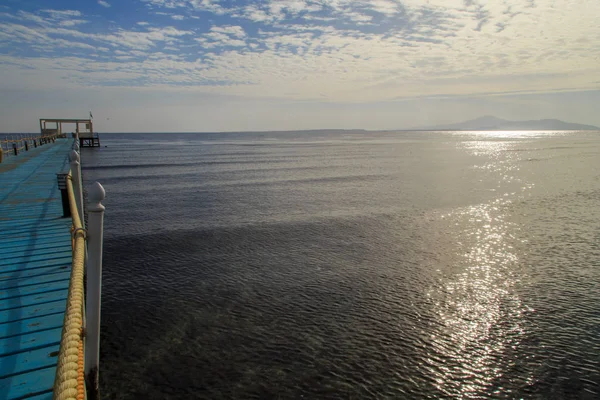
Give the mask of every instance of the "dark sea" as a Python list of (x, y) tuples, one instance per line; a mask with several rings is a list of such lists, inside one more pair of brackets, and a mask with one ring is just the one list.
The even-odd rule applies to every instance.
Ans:
[(105, 399), (518, 399), (600, 399), (600, 132), (314, 132), (189, 134), (101, 134), (102, 148), (82, 150), (85, 182), (101, 181), (106, 190), (101, 359), (101, 393)]

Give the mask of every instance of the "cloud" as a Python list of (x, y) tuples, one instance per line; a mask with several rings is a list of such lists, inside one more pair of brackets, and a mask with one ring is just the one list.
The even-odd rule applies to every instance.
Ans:
[(217, 1), (211, 0), (141, 0), (145, 2), (149, 8), (161, 8), (170, 9), (183, 8), (191, 10), (211, 12), (218, 15), (223, 15), (233, 11), (223, 7)]
[(43, 13), (48, 14), (54, 19), (62, 19), (74, 17), (79, 17), (82, 15), (80, 11), (76, 10), (61, 10), (45, 9), (40, 11)]
[(107, 2), (103, 0), (98, 0), (98, 4), (102, 6), (102, 7), (109, 8), (112, 6)]
[(184, 20), (185, 18), (185, 16), (181, 15), (171, 15), (171, 18), (174, 20)]
[(246, 45), (245, 40), (240, 40), (246, 36), (244, 29), (239, 26), (213, 26), (209, 32), (196, 39), (205, 49), (210, 49), (220, 47), (241, 47)]
[(318, 4), (309, 4), (308, 2), (301, 0), (281, 0), (277, 1), (271, 1), (267, 7), (271, 14), (280, 16), (281, 14), (285, 13), (289, 14), (293, 16), (297, 15), (302, 12), (313, 12), (321, 10), (322, 6)]
[(141, 0), (147, 3), (151, 6), (153, 6), (163, 8), (174, 9), (172, 8), (185, 7), (188, 1), (169, 0)]
[(16, 18), (22, 20), (31, 21), (41, 25), (47, 24), (50, 22), (47, 19), (35, 14), (27, 12), (20, 10), (17, 14)]
[(242, 13), (233, 14), (237, 17), (242, 17), (254, 22), (269, 22), (277, 19), (276, 16), (270, 15), (266, 11), (261, 9), (255, 5), (251, 5), (244, 8)]
[(90, 22), (86, 20), (74, 19), (69, 19), (67, 20), (63, 20), (59, 22), (59, 25), (63, 27), (71, 27), (82, 24), (84, 24)]
[(212, 26), (210, 30), (212, 31), (210, 32), (216, 32), (220, 33), (234, 36), (240, 38), (246, 36), (246, 34), (241, 26)]

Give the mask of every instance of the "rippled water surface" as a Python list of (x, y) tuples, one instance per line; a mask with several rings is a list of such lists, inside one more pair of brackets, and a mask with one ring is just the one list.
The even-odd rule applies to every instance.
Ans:
[(292, 132), (286, 133), (204, 134), (103, 134), (101, 149), (83, 150), (84, 179), (101, 181), (107, 190), (101, 364), (102, 393), (105, 398), (308, 399), (487, 398), (600, 399), (600, 132), (428, 132), (410, 133)]

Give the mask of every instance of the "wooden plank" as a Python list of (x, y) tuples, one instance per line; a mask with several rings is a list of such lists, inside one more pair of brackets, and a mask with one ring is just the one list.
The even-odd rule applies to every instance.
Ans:
[[(69, 226), (65, 224), (57, 225), (49, 225), (45, 223), (44, 224), (35, 228), (35, 236), (39, 237), (48, 234), (64, 233), (69, 234)], [(9, 230), (0, 231), (0, 239), (8, 238), (25, 237), (29, 237), (32, 233), (32, 228), (12, 228)]]
[(40, 284), (40, 283), (57, 282), (70, 279), (70, 271), (64, 271), (66, 272), (57, 273), (49, 275), (38, 276), (17, 280), (19, 279), (6, 280), (0, 281), (0, 291), (21, 287)]
[(0, 250), (0, 254), (6, 257), (10, 257), (14, 255), (18, 256), (20, 254), (27, 254), (30, 252), (34, 252), (38, 250), (55, 249), (68, 247), (70, 250), (71, 246), (71, 243), (65, 243), (64, 240), (56, 240), (52, 242), (40, 243), (37, 242), (29, 245), (19, 245), (11, 246), (4, 250)]
[(53, 398), (53, 394), (52, 392), (48, 392), (46, 393), (37, 395), (29, 397), (29, 396), (25, 398), (28, 400), (52, 400)]
[(14, 258), (14, 263), (10, 264), (8, 262), (4, 265), (0, 265), (0, 280), (11, 273), (22, 272), (21, 276), (26, 276), (24, 272), (45, 268), (49, 268), (57, 266), (71, 265), (72, 259), (72, 252), (69, 250), (61, 254), (55, 253), (48, 253), (40, 255), (28, 257), (22, 257)]
[(33, 278), (40, 276), (44, 276), (58, 273), (70, 270), (69, 267), (71, 263), (60, 262), (55, 265), (48, 266), (42, 266), (38, 268), (18, 270), (19, 271), (8, 271), (0, 273), (0, 283), (8, 282), (18, 280), (30, 280)]
[[(11, 228), (18, 230), (29, 230), (37, 228), (39, 224), (34, 223), (36, 222), (31, 222), (16, 220), (9, 222), (5, 221), (0, 224), (0, 229), (10, 225)], [(70, 218), (62, 218), (62, 215), (60, 219), (53, 218), (49, 219), (44, 222), (44, 227), (52, 228), (53, 227), (60, 227), (71, 224)], [(28, 206), (32, 208), (32, 205)], [(23, 209), (20, 206), (19, 209)], [(58, 204), (54, 205), (57, 206)]]
[(12, 376), (0, 380), (0, 398), (5, 399), (22, 399), (45, 393), (48, 393), (52, 391), (56, 369), (55, 365)]
[(11, 337), (55, 328), (62, 327), (64, 317), (64, 313), (58, 313), (56, 314), (52, 314), (32, 319), (16, 321), (9, 323), (0, 324), (0, 338)]
[(32, 285), (13, 288), (4, 290), (0, 290), (0, 299), (5, 300), (10, 298), (30, 295), (38, 293), (44, 293), (50, 291), (67, 289), (69, 284), (69, 277), (62, 280), (36, 284)]
[(12, 309), (1, 313), (0, 316), (0, 323), (5, 323), (30, 319), (52, 314), (60, 313), (64, 313), (66, 305), (66, 300), (59, 300), (56, 301), (35, 305)]
[(33, 244), (39, 241), (42, 242), (46, 242), (60, 240), (70, 239), (70, 233), (58, 232), (53, 234), (43, 235), (39, 236), (35, 234), (30, 235), (26, 237), (22, 237), (6, 238), (1, 241), (6, 245), (21, 244), (25, 243), (29, 244)]
[(0, 250), (0, 257), (11, 257), (15, 256), (17, 257), (24, 256), (28, 254), (34, 254), (38, 252), (47, 251), (54, 251), (58, 252), (63, 251), (71, 251), (71, 244), (69, 243), (65, 244), (64, 241), (60, 241), (56, 243), (42, 244), (37, 244), (32, 247), (28, 246), (17, 246), (9, 248), (5, 250)]
[(34, 350), (60, 344), (62, 325), (61, 327), (47, 330), (29, 333), (0, 339), (0, 357), (4, 358), (4, 357), (20, 353), (27, 351)]
[(9, 299), (0, 300), (0, 311), (5, 311), (11, 309), (18, 308), (51, 302), (66, 299), (67, 293), (61, 288), (60, 290), (48, 291), (48, 292), (22, 296), (18, 297), (14, 297)]

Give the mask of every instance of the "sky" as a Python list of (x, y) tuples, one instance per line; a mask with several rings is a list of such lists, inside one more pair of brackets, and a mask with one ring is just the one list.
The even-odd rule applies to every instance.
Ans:
[(551, 118), (600, 126), (600, 0), (275, 0), (253, 1), (219, 0), (1, 0), (0, 11), (0, 132), (36, 132), (39, 118), (86, 118), (92, 110), (97, 132), (293, 130), (306, 129), (401, 129), (455, 122), (490, 115), (513, 120)]

